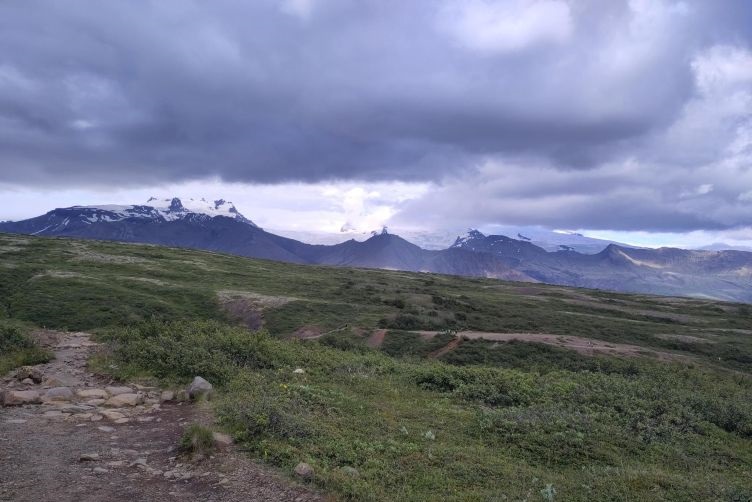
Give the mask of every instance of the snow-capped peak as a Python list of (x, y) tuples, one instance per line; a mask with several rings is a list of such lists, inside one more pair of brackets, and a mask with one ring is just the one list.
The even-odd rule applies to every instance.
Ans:
[(256, 227), (255, 223), (245, 217), (237, 210), (232, 202), (221, 199), (210, 202), (203, 198), (199, 199), (188, 198), (183, 200), (177, 197), (164, 199), (159, 199), (151, 196), (144, 205), (112, 205), (90, 206), (75, 206), (76, 209), (87, 210), (87, 218), (90, 223), (103, 221), (108, 222), (131, 218), (159, 219), (169, 221), (180, 220), (193, 215), (202, 215), (210, 218), (219, 217), (227, 217)]
[(452, 247), (462, 247), (472, 240), (477, 239), (482, 239), (486, 237), (485, 235), (476, 229), (468, 229), (467, 233), (463, 236), (458, 236), (455, 241)]

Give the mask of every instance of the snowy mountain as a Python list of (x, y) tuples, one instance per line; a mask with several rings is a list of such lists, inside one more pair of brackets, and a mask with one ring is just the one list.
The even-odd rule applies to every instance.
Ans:
[[(553, 250), (537, 245), (542, 235), (529, 231), (518, 231), (515, 238), (502, 235), (487, 235), (478, 230), (473, 230), (441, 249), (427, 249), (383, 229), (360, 241), (352, 239), (333, 245), (313, 245), (265, 231), (238, 212), (231, 202), (170, 199), (152, 199), (143, 205), (76, 206), (56, 209), (38, 217), (22, 221), (0, 223), (0, 232), (143, 243), (206, 250), (295, 263), (380, 268), (537, 282), (621, 291), (690, 296), (752, 302), (752, 253), (737, 251), (690, 251), (670, 248), (642, 249), (612, 244), (602, 247), (603, 241), (597, 243), (599, 252), (584, 253), (560, 241)], [(583, 245), (584, 236), (562, 235)]]
[(152, 197), (143, 205), (112, 205), (90, 206), (75, 206), (66, 209), (79, 212), (84, 221), (91, 223), (100, 222), (111, 222), (124, 220), (130, 218), (170, 221), (199, 217), (227, 217), (256, 227), (252, 221), (244, 217), (235, 207), (232, 203), (222, 199), (210, 202), (203, 198), (199, 200), (187, 199), (184, 203), (180, 198), (164, 199), (159, 199)]

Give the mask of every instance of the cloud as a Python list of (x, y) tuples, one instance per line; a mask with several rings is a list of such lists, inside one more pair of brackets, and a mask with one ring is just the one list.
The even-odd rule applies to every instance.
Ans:
[(446, 31), (461, 45), (473, 50), (502, 53), (524, 49), (542, 43), (561, 43), (568, 40), (573, 30), (570, 8), (566, 2), (558, 0), (465, 0), (445, 2), (439, 17), (439, 26)]
[[(255, 2), (178, 0), (120, 0), (84, 4), (52, 0), (43, 4), (2, 2), (0, 10), (0, 183), (31, 187), (141, 187), (218, 177), (228, 183), (363, 183), (399, 181), (440, 187), (416, 201), (392, 206), (396, 218), (418, 218), (409, 207), (420, 208), (456, 221), (462, 215), (467, 221), (544, 222), (570, 228), (585, 223), (602, 228), (723, 228), (749, 223), (746, 193), (752, 190), (749, 174), (752, 134), (749, 67), (752, 38), (752, 8), (747, 1), (597, 0), (417, 0), (406, 2), (387, 0), (260, 0)], [(713, 190), (682, 198), (700, 187), (710, 185)], [(512, 176), (537, 183), (514, 183)]]

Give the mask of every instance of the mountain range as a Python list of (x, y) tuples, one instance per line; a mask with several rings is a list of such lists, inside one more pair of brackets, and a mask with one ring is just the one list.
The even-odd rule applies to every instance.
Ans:
[(741, 251), (685, 250), (673, 248), (639, 249), (611, 243), (597, 253), (581, 253), (566, 245), (553, 252), (537, 245), (527, 236), (486, 235), (473, 229), (445, 249), (424, 249), (398, 236), (382, 231), (361, 242), (352, 239), (335, 245), (314, 245), (267, 232), (245, 217), (228, 200), (152, 199), (141, 205), (76, 206), (56, 209), (37, 217), (17, 222), (0, 222), (0, 232), (57, 237), (68, 237), (152, 244), (199, 249), (295, 263), (361, 267), (437, 273), (545, 283), (620, 291), (709, 298), (752, 303), (752, 253)]

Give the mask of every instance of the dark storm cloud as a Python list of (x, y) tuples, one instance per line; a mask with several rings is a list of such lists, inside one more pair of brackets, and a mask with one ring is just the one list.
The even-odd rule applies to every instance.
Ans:
[[(549, 172), (598, 170), (602, 165), (627, 158), (643, 159), (663, 169), (693, 169), (718, 155), (744, 116), (724, 117), (721, 125), (701, 142), (675, 128), (698, 98), (696, 56), (717, 46), (750, 47), (752, 5), (746, 1), (457, 0), (371, 0), (145, 1), (72, 2), (33, 1), (0, 3), (0, 183), (66, 185), (127, 183), (137, 185), (218, 176), (227, 181), (267, 182), (342, 179), (420, 180), (440, 182), (470, 175), (489, 159), (549, 165)], [(706, 225), (688, 209), (690, 217), (664, 220), (688, 227)], [(652, 180), (621, 177), (620, 182), (650, 184)], [(577, 186), (597, 190), (598, 182), (586, 179)], [(501, 215), (486, 211), (480, 217), (497, 220)]]

